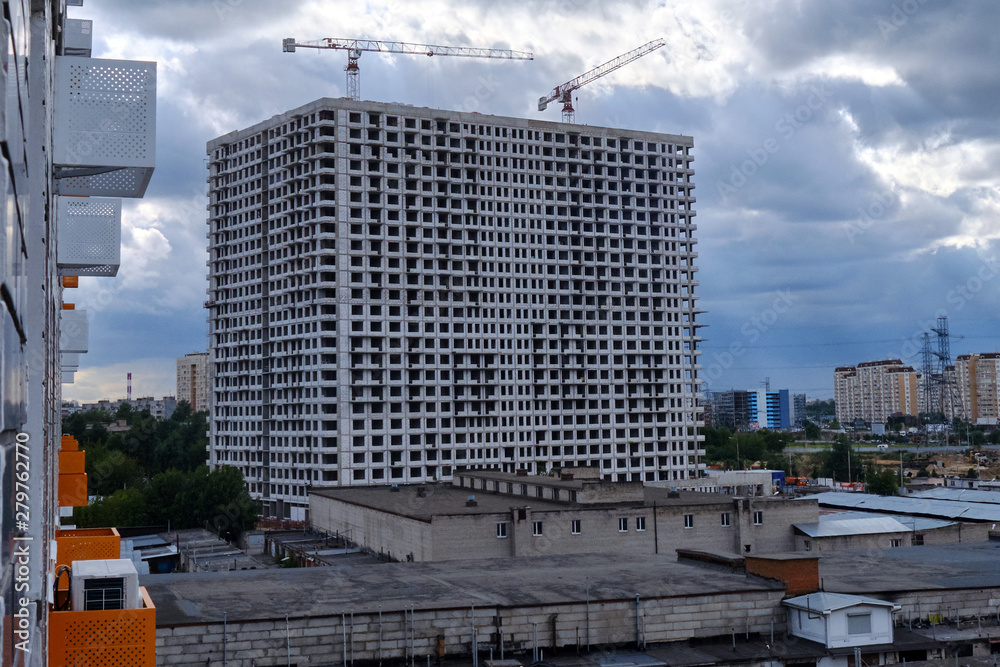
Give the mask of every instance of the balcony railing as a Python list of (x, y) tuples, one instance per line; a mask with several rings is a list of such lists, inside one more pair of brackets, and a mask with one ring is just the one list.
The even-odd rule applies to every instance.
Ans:
[(155, 640), (156, 631), (155, 608), (144, 587), (139, 587), (143, 607), (136, 609), (89, 611), (54, 611), (49, 614), (49, 667), (74, 667), (82, 665), (99, 665), (109, 667), (156, 667)]
[(121, 200), (116, 198), (98, 198), (56, 197), (58, 234), (57, 265), (60, 275), (113, 277), (117, 274), (120, 263), (121, 233)]
[(57, 194), (82, 196), (143, 197), (155, 165), (156, 63), (99, 59), (70, 56), (59, 56), (56, 63), (53, 110), (53, 157)]

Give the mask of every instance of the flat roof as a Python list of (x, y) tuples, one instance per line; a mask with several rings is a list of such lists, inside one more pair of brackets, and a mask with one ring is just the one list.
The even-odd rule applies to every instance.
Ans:
[(229, 622), (272, 619), (284, 621), (286, 613), (293, 617), (338, 616), (342, 613), (397, 612), (414, 604), (422, 609), (454, 609), (497, 606), (510, 607), (622, 600), (634, 600), (637, 593), (646, 599), (784, 590), (781, 583), (684, 563), (662, 556), (596, 554), (419, 563), (388, 563), (307, 568), (163, 574), (140, 577), (157, 609), (157, 627), (223, 622), (223, 614)]
[(935, 518), (985, 522), (1000, 522), (1000, 506), (983, 503), (916, 498), (907, 496), (881, 496), (868, 494), (837, 492), (823, 492), (809, 497), (816, 498), (820, 505), (874, 512), (920, 515)]
[(820, 521), (828, 520), (865, 519), (881, 516), (891, 518), (900, 523), (910, 531), (923, 531), (937, 529), (956, 525), (961, 522), (902, 514), (884, 513), (874, 514), (870, 512), (825, 509), (826, 513), (820, 514)]
[(821, 613), (829, 613), (836, 610), (862, 605), (871, 605), (890, 608), (895, 607), (894, 603), (865, 596), (821, 591), (786, 599), (782, 603), (793, 608), (815, 611)]
[(852, 549), (823, 552), (819, 564), (821, 580), (825, 591), (875, 596), (921, 590), (1000, 588), (1000, 542), (978, 542), (957, 544), (877, 549)]
[(895, 533), (907, 533), (912, 532), (910, 528), (893, 518), (885, 516), (877, 516), (841, 518), (830, 518), (838, 515), (823, 515), (818, 522), (793, 524), (793, 528), (807, 536), (817, 538)]
[[(734, 496), (724, 494), (687, 491), (671, 492), (669, 488), (643, 487), (643, 502), (576, 503), (561, 501), (454, 486), (446, 483), (435, 484), (364, 487), (311, 488), (308, 494), (332, 499), (430, 523), (433, 516), (475, 515), (505, 513), (516, 507), (530, 507), (533, 512), (545, 512), (599, 510), (614, 507), (625, 509), (651, 506), (655, 503), (659, 507), (718, 506), (731, 506)], [(527, 483), (538, 478), (508, 475), (512, 479)], [(474, 496), (477, 504), (471, 507), (465, 504), (469, 496)], [(566, 484), (581, 483), (582, 480), (566, 480)], [(755, 501), (767, 501), (769, 498), (755, 498)], [(423, 496), (417, 495), (420, 488), (424, 489)]]
[(344, 98), (333, 98), (323, 97), (245, 128), (227, 133), (207, 142), (208, 150), (243, 139), (248, 136), (282, 123), (324, 109), (342, 109), (354, 111), (396, 114), (434, 120), (451, 121), (484, 125), (496, 124), (509, 127), (528, 128), (572, 135), (599, 135), (615, 138), (624, 136), (631, 139), (640, 139), (644, 141), (665, 142), (693, 148), (693, 136), (623, 128), (615, 128), (529, 118), (511, 117), (482, 113), (419, 107), (407, 104), (352, 100)]
[(915, 497), (915, 498), (976, 503), (995, 504), (1000, 505), (1000, 491), (978, 490), (939, 486), (928, 490), (910, 492), (907, 497)]

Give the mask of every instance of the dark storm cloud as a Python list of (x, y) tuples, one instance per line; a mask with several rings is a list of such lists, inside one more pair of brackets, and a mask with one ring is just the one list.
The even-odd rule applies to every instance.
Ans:
[(362, 98), (558, 121), (559, 104), (537, 113), (537, 98), (559, 84), (656, 36), (666, 37), (668, 46), (578, 92), (577, 119), (581, 123), (692, 135), (695, 142), (698, 273), (705, 369), (712, 388), (754, 388), (763, 380), (817, 397), (832, 394), (832, 367), (887, 356), (907, 357), (923, 323), (943, 311), (965, 338), (953, 345), (953, 352), (994, 350), (1000, 277), (985, 279), (998, 244), (1000, 146), (995, 108), (1000, 92), (1000, 4), (967, 1), (894, 0), (827, 2), (724, 0), (702, 3), (577, 0), (382, 2), (229, 0), (92, 0), (72, 14), (95, 19), (96, 50), (159, 61), (158, 165), (145, 204), (129, 204), (124, 273), (98, 302), (93, 351), (82, 362), (120, 374), (115, 360), (175, 357), (205, 346), (205, 142), (322, 96), (343, 96), (345, 55), (330, 51), (281, 52), (281, 38), (361, 37), (534, 51), (535, 61), (519, 62), (363, 54)]

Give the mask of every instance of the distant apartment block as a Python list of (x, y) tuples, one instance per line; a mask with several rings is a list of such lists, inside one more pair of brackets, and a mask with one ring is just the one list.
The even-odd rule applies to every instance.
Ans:
[(996, 425), (1000, 422), (1000, 352), (961, 355), (956, 358), (953, 376), (955, 392), (947, 392), (943, 400), (948, 416), (961, 418), (975, 424)]
[[(712, 393), (713, 417), (717, 428), (723, 427), (738, 431), (756, 430), (764, 428), (773, 429), (787, 429), (801, 422), (805, 414), (805, 395), (791, 395), (789, 390), (762, 390), (732, 390)], [(801, 405), (801, 412), (797, 414), (795, 410), (797, 400)]]
[(166, 396), (159, 399), (152, 397), (141, 397), (133, 399), (104, 399), (91, 403), (83, 403), (75, 412), (94, 410), (100, 410), (110, 413), (113, 417), (123, 404), (129, 404), (133, 410), (138, 412), (147, 411), (157, 419), (169, 419), (176, 409), (177, 401), (174, 396)]
[(457, 466), (536, 471), (563, 464), (598, 466), (609, 480), (664, 481), (700, 475), (699, 349), (691, 137), (346, 100), (322, 99), (209, 142), (210, 352), (213, 368), (210, 464), (238, 466), (267, 514), (302, 519), (308, 506), (307, 488), (448, 480)]
[(837, 367), (834, 372), (834, 383), (837, 420), (842, 424), (852, 424), (856, 419), (869, 423), (885, 423), (889, 417), (896, 415), (918, 415), (922, 407), (922, 390), (921, 374), (898, 359), (862, 362), (856, 366)]
[(187, 354), (183, 357), (177, 359), (176, 378), (176, 396), (178, 401), (187, 401), (194, 411), (207, 411), (209, 407), (209, 353), (196, 352)]
[(806, 406), (807, 398), (805, 393), (792, 394), (791, 418), (792, 426), (796, 428), (801, 428), (807, 417)]

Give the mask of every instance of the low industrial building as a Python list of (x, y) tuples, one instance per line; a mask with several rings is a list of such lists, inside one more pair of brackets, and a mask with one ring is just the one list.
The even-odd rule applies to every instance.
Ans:
[(858, 493), (825, 492), (808, 496), (818, 502), (821, 508), (846, 511), (850, 510), (895, 518), (906, 526), (914, 526), (919, 519), (935, 519), (949, 525), (924, 523), (926, 529), (916, 531), (914, 544), (946, 544), (964, 542), (978, 542), (990, 539), (990, 532), (993, 525), (1000, 522), (1000, 504), (962, 500), (947, 500), (906, 496), (882, 496)]
[(310, 492), (310, 518), (316, 530), (344, 537), (357, 545), (394, 560), (423, 561), (592, 553), (673, 555), (677, 548), (748, 554), (791, 552), (795, 546), (792, 524), (818, 521), (816, 501), (769, 497), (736, 498), (721, 494), (690, 492), (645, 486), (640, 482), (609, 482), (601, 480), (512, 474), (489, 471), (456, 472), (452, 484), (315, 489)]
[(878, 514), (863, 512), (820, 512), (819, 522), (794, 525), (796, 551), (815, 551), (820, 552), (847, 549), (893, 548), (937, 544), (985, 541), (988, 537), (988, 525), (980, 523), (964, 524), (960, 522), (913, 516)]
[[(522, 665), (541, 657), (557, 667), (607, 665), (612, 654), (629, 663), (651, 667), (670, 666), (847, 667), (859, 657), (866, 666), (987, 653), (1000, 636), (995, 617), (1000, 591), (999, 546), (985, 543), (915, 549), (844, 550), (816, 556), (728, 556), (728, 564), (636, 555), (584, 555), (428, 563), (355, 564), (332, 567), (157, 575), (140, 577), (157, 609), (157, 659), (160, 666), (222, 664), (234, 667), (274, 664), (318, 665), (459, 659), (514, 657)], [(806, 625), (824, 615), (824, 635)]]
[(790, 633), (822, 644), (827, 648), (840, 648), (892, 644), (894, 637), (894, 626), (893, 613), (901, 608), (893, 603), (867, 597), (821, 591), (784, 600), (784, 605), (789, 608), (788, 627)]

